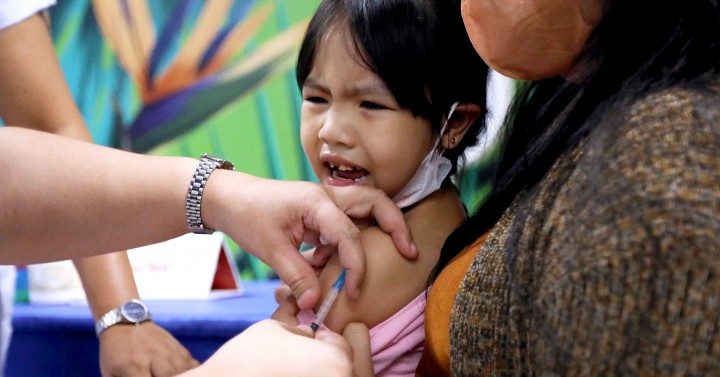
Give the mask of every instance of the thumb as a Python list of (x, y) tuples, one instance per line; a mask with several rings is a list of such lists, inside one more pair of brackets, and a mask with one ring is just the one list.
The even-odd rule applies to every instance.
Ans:
[(318, 302), (320, 295), (320, 284), (315, 272), (306, 259), (296, 249), (290, 248), (285, 252), (272, 253), (276, 257), (266, 263), (272, 267), (282, 281), (289, 287), (297, 301), (297, 304), (300, 309), (307, 309), (312, 307)]

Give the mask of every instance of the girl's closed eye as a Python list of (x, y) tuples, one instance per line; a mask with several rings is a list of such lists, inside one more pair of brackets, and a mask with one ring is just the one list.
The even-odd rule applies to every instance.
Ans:
[(327, 103), (327, 100), (322, 97), (318, 96), (306, 96), (302, 99), (305, 101), (316, 104), (323, 104)]
[(360, 106), (363, 108), (371, 110), (389, 110), (390, 108), (384, 105), (380, 104), (376, 102), (368, 101), (362, 101)]

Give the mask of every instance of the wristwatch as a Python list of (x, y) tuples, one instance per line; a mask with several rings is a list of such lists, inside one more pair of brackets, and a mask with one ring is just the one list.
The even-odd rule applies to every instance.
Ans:
[(202, 221), (201, 210), (202, 198), (205, 185), (211, 173), (217, 168), (221, 169), (234, 170), (234, 165), (230, 162), (208, 154), (203, 154), (200, 159), (199, 165), (196, 169), (188, 188), (188, 193), (186, 201), (186, 216), (189, 230), (194, 233), (207, 234), (211, 234), (215, 231), (205, 226)]
[(138, 325), (143, 322), (150, 320), (151, 316), (148, 308), (146, 304), (140, 300), (136, 299), (130, 299), (114, 309), (101, 316), (95, 325), (95, 331), (98, 338), (104, 330), (116, 324), (133, 324)]

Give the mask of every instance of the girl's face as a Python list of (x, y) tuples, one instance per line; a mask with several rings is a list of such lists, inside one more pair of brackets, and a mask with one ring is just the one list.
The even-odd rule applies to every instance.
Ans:
[(412, 177), (421, 162), (433, 146), (434, 141), (429, 120), (414, 116), (409, 110), (400, 108), (392, 94), (380, 78), (360, 64), (348, 32), (340, 27), (326, 34), (317, 49), (312, 69), (302, 88), (301, 137), (303, 148), (321, 184), (337, 186), (363, 185), (380, 189), (391, 197), (398, 193)]

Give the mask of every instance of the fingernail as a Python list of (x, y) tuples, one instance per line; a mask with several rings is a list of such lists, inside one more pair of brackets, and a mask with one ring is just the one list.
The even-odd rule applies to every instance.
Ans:
[(310, 300), (310, 296), (311, 296), (313, 292), (312, 289), (309, 289), (304, 292), (301, 295), (298, 299), (297, 303), (299, 308), (302, 309), (307, 309), (309, 306), (310, 305), (306, 302)]
[(324, 341), (328, 339), (332, 339), (333, 335), (334, 334), (330, 331), (320, 329), (314, 333), (313, 337), (318, 340)]
[(320, 235), (319, 238), (320, 244), (323, 245), (327, 245), (328, 243), (328, 241), (322, 236), (324, 235)]
[(309, 337), (313, 337), (314, 335), (314, 333), (309, 325), (299, 325), (298, 324), (297, 329), (301, 331), (302, 334)]

